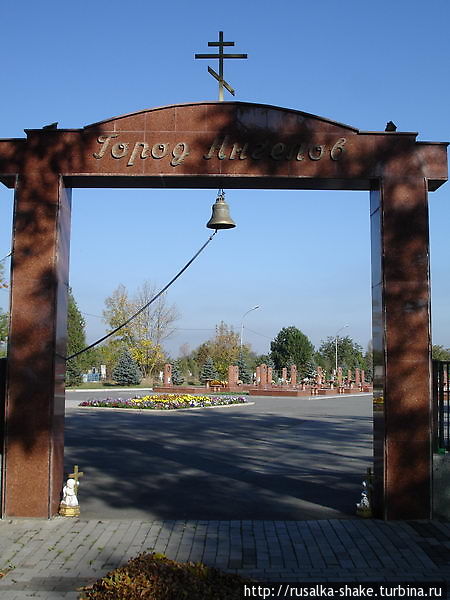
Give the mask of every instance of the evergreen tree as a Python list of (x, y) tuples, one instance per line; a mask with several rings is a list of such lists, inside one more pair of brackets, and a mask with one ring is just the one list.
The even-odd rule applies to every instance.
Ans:
[(172, 364), (172, 381), (174, 385), (180, 385), (184, 383), (184, 377), (181, 372), (180, 365), (178, 361), (174, 361)]
[(200, 381), (204, 384), (208, 381), (217, 379), (218, 375), (215, 369), (213, 361), (211, 357), (208, 357), (202, 368), (200, 375)]
[(309, 380), (314, 379), (317, 373), (316, 370), (316, 366), (313, 359), (309, 359), (305, 364), (301, 370), (299, 374), (301, 379), (307, 379)]
[(128, 350), (124, 350), (121, 354), (117, 363), (112, 372), (112, 376), (113, 380), (122, 385), (135, 385), (139, 384), (142, 377), (142, 375), (137, 364), (133, 359)]
[(307, 362), (311, 360), (315, 348), (306, 335), (293, 325), (282, 329), (271, 343), (271, 356), (278, 371), (287, 366), (290, 360), (297, 365), (299, 372), (302, 372)]
[(255, 367), (260, 365), (262, 364), (266, 364), (269, 368), (270, 366), (274, 372), (276, 369), (275, 364), (270, 354), (264, 354), (256, 357), (255, 362)]
[[(78, 307), (73, 295), (71, 288), (69, 288), (68, 293), (67, 333), (67, 356), (70, 356), (86, 347), (85, 326), (85, 321)], [(83, 354), (66, 362), (66, 386), (79, 385), (82, 381), (82, 373), (86, 366), (86, 358)]]
[(249, 371), (246, 363), (244, 358), (241, 353), (237, 361), (237, 365), (239, 370), (239, 378), (243, 383), (247, 384), (251, 383), (252, 379), (251, 375)]

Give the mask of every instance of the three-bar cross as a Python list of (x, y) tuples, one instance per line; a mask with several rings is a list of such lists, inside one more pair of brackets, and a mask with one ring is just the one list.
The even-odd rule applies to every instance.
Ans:
[(219, 83), (219, 101), (223, 101), (224, 97), (223, 87), (224, 87), (234, 96), (236, 91), (223, 79), (223, 63), (224, 59), (232, 58), (241, 59), (246, 59), (248, 54), (225, 54), (222, 49), (226, 46), (235, 46), (234, 42), (229, 42), (223, 41), (223, 32), (219, 31), (219, 42), (208, 42), (208, 46), (213, 47), (219, 47), (219, 54), (195, 54), (195, 59), (214, 58), (219, 58), (219, 75), (213, 69), (208, 66), (208, 71)]

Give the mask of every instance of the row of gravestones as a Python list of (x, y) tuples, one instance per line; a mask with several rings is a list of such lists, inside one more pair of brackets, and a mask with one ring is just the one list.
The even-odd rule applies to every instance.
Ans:
[[(358, 368), (355, 369), (354, 380), (352, 378), (352, 370), (348, 369), (346, 380), (343, 376), (343, 369), (338, 366), (336, 381), (337, 387), (343, 387), (349, 385), (354, 381), (355, 388), (365, 385), (365, 371)], [(263, 386), (272, 385), (272, 368), (264, 364), (262, 364), (256, 367), (256, 384)], [(238, 366), (233, 365), (228, 367), (228, 386), (236, 386), (240, 383)], [(163, 385), (172, 385), (172, 365), (168, 363), (164, 365), (163, 378)], [(317, 373), (315, 377), (315, 382), (319, 387), (326, 384), (324, 371), (321, 367), (317, 367)], [(297, 386), (297, 368), (295, 364), (290, 367), (290, 375), (289, 386)], [(283, 367), (281, 378), (283, 383), (287, 385), (288, 381), (287, 375), (288, 369)]]

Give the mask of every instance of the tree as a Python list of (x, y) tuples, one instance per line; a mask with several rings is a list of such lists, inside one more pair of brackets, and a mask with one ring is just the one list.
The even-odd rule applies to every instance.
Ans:
[[(73, 355), (86, 347), (85, 321), (77, 305), (71, 288), (69, 288), (68, 293), (67, 331), (67, 356)], [(86, 367), (87, 356), (81, 355), (66, 362), (66, 385), (70, 386), (79, 385), (82, 381), (82, 373)]]
[(301, 373), (301, 378), (310, 380), (314, 379), (317, 373), (316, 368), (316, 366), (313, 358), (312, 358), (306, 362)]
[(114, 368), (118, 361), (121, 354), (126, 348), (125, 344), (121, 340), (109, 338), (106, 342), (96, 348), (96, 353), (98, 357), (97, 362), (106, 366), (106, 371), (108, 379), (110, 377)]
[(172, 364), (172, 381), (174, 385), (182, 385), (184, 382), (184, 377), (181, 372), (179, 361), (174, 361)]
[(116, 365), (112, 372), (112, 377), (118, 384), (127, 385), (136, 385), (140, 383), (142, 375), (137, 364), (133, 359), (129, 351), (127, 349), (122, 352)]
[[(195, 352), (191, 352), (188, 344), (186, 342), (180, 346), (179, 353), (180, 355), (177, 361), (181, 372), (185, 379), (192, 381), (198, 378), (199, 370), (199, 365), (195, 358)], [(201, 363), (203, 365), (207, 357), (206, 355)]]
[(252, 382), (252, 377), (249, 371), (246, 363), (244, 358), (241, 354), (237, 360), (237, 364), (239, 371), (239, 378), (243, 383), (248, 384)]
[(280, 370), (290, 364), (295, 364), (298, 369), (299, 375), (302, 376), (307, 364), (312, 358), (314, 350), (314, 346), (303, 332), (294, 326), (290, 326), (280, 330), (276, 337), (271, 343), (271, 356), (274, 362), (276, 369)]
[(450, 348), (444, 348), (444, 346), (440, 345), (433, 345), (432, 348), (432, 359), (434, 360), (445, 361), (450, 361)]
[(195, 362), (197, 366), (197, 372), (200, 373), (204, 364), (210, 356), (210, 342), (208, 341), (199, 345), (192, 353)]
[[(128, 320), (133, 313), (133, 305), (128, 296), (128, 291), (124, 285), (120, 284), (113, 292), (110, 296), (105, 299), (105, 308), (103, 311), (103, 318), (110, 330), (114, 330)], [(126, 346), (131, 347), (134, 342), (134, 337), (130, 325), (130, 323), (119, 330), (111, 339), (123, 341)]]
[(8, 283), (5, 278), (4, 273), (4, 264), (0, 262), (0, 288), (7, 288), (9, 287)]
[[(150, 376), (156, 367), (164, 362), (164, 354), (160, 343), (173, 332), (172, 324), (179, 316), (177, 309), (174, 305), (168, 306), (166, 294), (163, 294), (153, 303), (148, 306), (113, 336), (113, 340), (118, 340), (133, 353), (135, 358), (138, 362), (144, 376)], [(103, 315), (105, 321), (111, 330), (117, 328), (129, 319), (152, 299), (156, 294), (155, 287), (147, 280), (138, 290), (134, 297), (130, 298), (126, 287), (120, 284), (106, 300)]]
[(219, 376), (222, 379), (227, 379), (228, 367), (236, 363), (239, 355), (240, 347), (240, 341), (239, 334), (233, 331), (233, 328), (222, 321), (216, 327), (216, 333), (214, 338), (209, 343), (209, 352)]
[(213, 361), (212, 357), (208, 357), (201, 370), (200, 375), (200, 380), (204, 385), (208, 381), (217, 379), (218, 375), (216, 370), (215, 370)]
[[(365, 369), (366, 364), (364, 358), (361, 346), (353, 341), (348, 335), (337, 340), (338, 358), (338, 367), (342, 367), (344, 371), (350, 369), (360, 368)], [(317, 363), (331, 373), (335, 370), (336, 356), (336, 337), (329, 337), (322, 342), (316, 355)]]
[(260, 365), (262, 364), (266, 364), (267, 366), (272, 368), (272, 370), (276, 370), (275, 364), (270, 354), (262, 354), (264, 355), (260, 355), (256, 356), (255, 363), (255, 367)]
[(373, 380), (373, 345), (371, 340), (368, 345), (367, 350), (364, 356), (364, 361), (365, 381), (372, 382)]
[(140, 339), (134, 343), (130, 350), (131, 355), (138, 365), (143, 376), (144, 377), (151, 377), (156, 368), (162, 368), (165, 361), (165, 355), (163, 350), (160, 346), (149, 339)]

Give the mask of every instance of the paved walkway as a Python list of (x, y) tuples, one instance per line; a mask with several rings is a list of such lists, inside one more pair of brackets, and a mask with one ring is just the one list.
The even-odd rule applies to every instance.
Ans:
[(262, 581), (317, 582), (336, 581), (357, 582), (378, 581), (407, 583), (450, 580), (450, 524), (434, 521), (386, 522), (375, 520), (255, 521), (199, 521), (84, 520), (57, 517), (51, 520), (0, 520), (1, 557), (0, 568), (12, 568), (0, 581), (0, 600), (20, 600), (32, 597), (46, 599), (79, 598), (78, 588), (94, 580), (142, 551), (154, 550), (181, 561), (197, 561)]
[[(0, 520), (0, 571), (10, 569), (0, 581), (0, 600), (22, 600), (30, 597), (51, 600), (80, 597), (77, 588), (92, 582), (143, 551), (157, 551), (179, 561), (197, 561), (259, 580), (276, 582), (377, 581), (410, 583), (450, 579), (450, 523), (431, 521), (389, 522), (353, 518), (352, 511), (361, 491), (361, 480), (370, 452), (371, 412), (364, 398), (309, 400), (260, 399), (255, 407), (173, 414), (159, 417), (155, 426), (155, 415), (95, 412), (83, 413), (77, 406), (80, 398), (68, 400), (66, 457), (69, 466), (78, 463), (86, 473), (81, 500), (82, 518), (26, 519)], [(206, 472), (187, 492), (179, 486), (158, 492), (157, 472), (152, 472), (152, 464), (168, 473), (171, 467), (176, 483), (189, 467), (188, 478), (196, 477), (193, 466)], [(226, 478), (218, 496), (206, 496), (204, 481), (219, 482)], [(125, 462), (127, 477), (120, 477), (115, 465)], [(139, 491), (129, 486), (136, 471)], [(209, 498), (209, 510), (194, 494)], [(295, 490), (286, 487), (283, 478), (294, 481)], [(105, 490), (117, 489), (117, 496), (105, 497)], [(290, 508), (295, 499), (303, 501), (295, 510)], [(202, 521), (194, 511), (197, 504), (201, 510)], [(247, 479), (253, 487), (244, 495)], [(210, 438), (217, 437), (221, 443), (214, 445)], [(233, 503), (225, 494), (230, 488)], [(159, 504), (157, 494), (165, 492)], [(182, 463), (188, 453), (189, 465)], [(246, 520), (245, 511), (255, 520)], [(150, 498), (151, 510), (144, 504)], [(232, 504), (228, 516), (226, 503)], [(223, 412), (218, 430), (218, 415)], [(257, 473), (250, 481), (248, 473)], [(185, 504), (190, 510), (182, 513)]]

